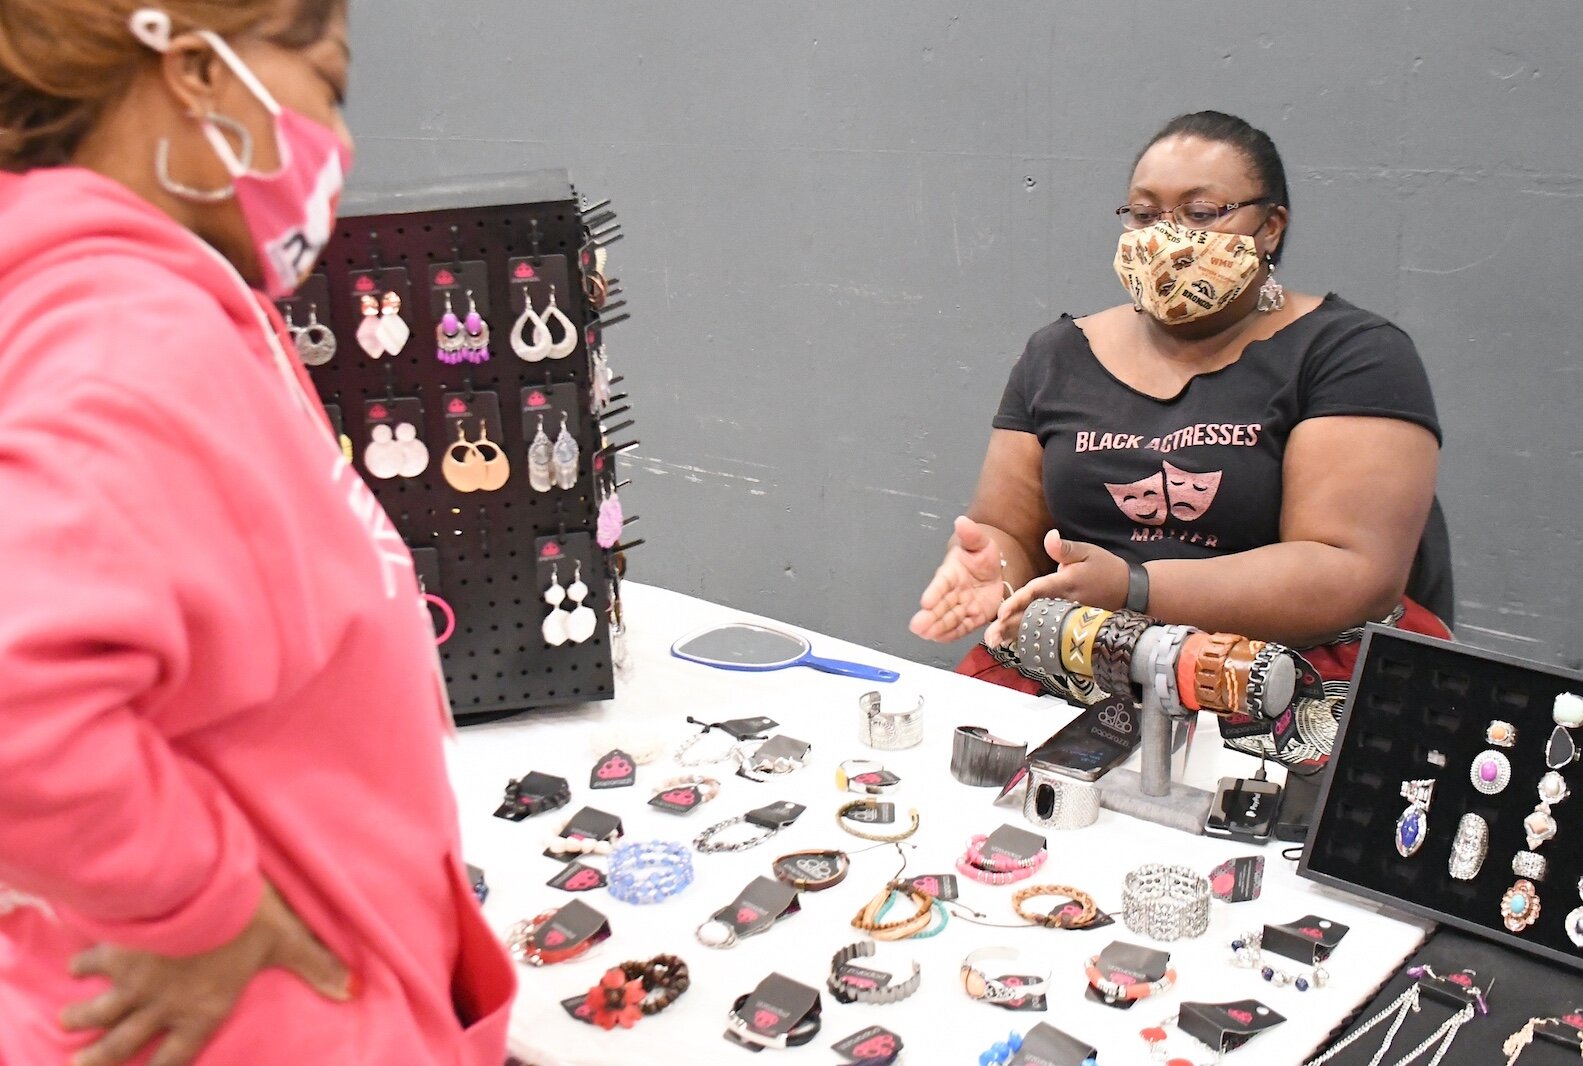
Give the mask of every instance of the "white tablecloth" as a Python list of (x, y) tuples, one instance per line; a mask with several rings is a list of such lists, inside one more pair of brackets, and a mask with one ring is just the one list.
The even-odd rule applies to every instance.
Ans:
[[(831, 954), (862, 937), (848, 922), (897, 870), (895, 848), (873, 849), (837, 828), (833, 811), (850, 796), (835, 790), (834, 771), (844, 758), (876, 757), (904, 779), (890, 798), (923, 814), (907, 874), (951, 872), (968, 836), (1009, 823), (1025, 827), (1018, 811), (992, 805), (994, 790), (960, 786), (948, 772), (953, 729), (971, 723), (1035, 746), (1076, 713), (1068, 707), (806, 632), (817, 654), (892, 667), (903, 674), (898, 686), (926, 695), (925, 742), (907, 751), (874, 753), (857, 742), (857, 697), (880, 686), (800, 668), (763, 674), (720, 671), (674, 659), (668, 651), (675, 638), (719, 622), (763, 619), (662, 589), (626, 585), (629, 659), (611, 702), (540, 712), (462, 731), (451, 759), (468, 861), (485, 868), (491, 891), (484, 911), (502, 937), (514, 922), (579, 898), (608, 915), (614, 934), (593, 956), (540, 969), (522, 966), (512, 1028), (512, 1051), (534, 1066), (677, 1066), (750, 1061), (748, 1053), (720, 1036), (731, 1002), (774, 970), (822, 990), (825, 1002), (823, 1030), (810, 1045), (768, 1055), (815, 1063), (837, 1063), (831, 1044), (873, 1023), (902, 1035), (909, 1064), (973, 1063), (989, 1044), (1044, 1020), (1097, 1046), (1104, 1066), (1150, 1061), (1138, 1031), (1173, 1013), (1179, 1002), (1260, 998), (1289, 1019), (1229, 1059), (1266, 1066), (1301, 1062), (1400, 965), (1425, 937), (1425, 927), (1299, 879), (1275, 844), (1261, 849), (1268, 860), (1262, 897), (1252, 902), (1213, 905), (1209, 933), (1167, 945), (1180, 976), (1176, 988), (1124, 1012), (1085, 1000), (1084, 962), (1113, 939), (1149, 944), (1119, 922), (1122, 877), (1144, 861), (1183, 863), (1205, 873), (1223, 859), (1260, 851), (1252, 846), (1188, 835), (1105, 811), (1088, 830), (1049, 833), (1051, 859), (1030, 882), (1071, 884), (1092, 893), (1117, 924), (1091, 932), (985, 928), (954, 918), (941, 936), (879, 945), (874, 964), (904, 976), (914, 958), (924, 967), (921, 990), (900, 1005), (839, 1004), (823, 990)], [(545, 884), (562, 866), (540, 852), (558, 821), (586, 804), (621, 816), (628, 840), (688, 840), (705, 826), (781, 798), (808, 805), (799, 822), (759, 847), (740, 853), (693, 855), (697, 882), (660, 906), (620, 903), (602, 890), (570, 896)], [(683, 772), (668, 754), (639, 769), (635, 788), (591, 791), (591, 735), (598, 725), (634, 720), (662, 729), (672, 748), (694, 731), (684, 716), (710, 721), (764, 714), (813, 747), (807, 768), (764, 785), (729, 776), (718, 799), (683, 818), (647, 806), (654, 785)], [(809, 848), (838, 848), (854, 854), (848, 880), (831, 890), (802, 894), (802, 911), (730, 950), (707, 950), (694, 939), (695, 926), (729, 902), (779, 854)], [(1352, 931), (1330, 960), (1331, 985), (1304, 993), (1271, 987), (1254, 972), (1229, 966), (1228, 942), (1242, 931), (1314, 913), (1345, 923)], [(559, 1001), (587, 990), (612, 965), (661, 953), (680, 954), (692, 970), (692, 988), (672, 1008), (627, 1030), (606, 1032), (569, 1018)], [(1014, 1012), (968, 999), (958, 984), (958, 965), (968, 952), (989, 945), (1016, 946), (1052, 971), (1048, 1012)], [(518, 823), (492, 818), (506, 781), (534, 769), (565, 776), (574, 790), (569, 807)], [(1222, 749), (1207, 718), (1188, 765), (1187, 779), (1208, 788), (1223, 774), (1250, 775), (1255, 761)], [(1010, 887), (987, 887), (962, 878), (962, 902), (996, 922), (1015, 923)], [(1209, 1057), (1205, 1049), (1173, 1033), (1172, 1051), (1197, 1061)]]

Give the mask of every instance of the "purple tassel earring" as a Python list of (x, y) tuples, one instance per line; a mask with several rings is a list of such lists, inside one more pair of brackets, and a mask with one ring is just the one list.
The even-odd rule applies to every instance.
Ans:
[(465, 322), (464, 356), (472, 363), (481, 364), (489, 360), (490, 331), (487, 324), (479, 313), (473, 294), (470, 290), (468, 294), (470, 309)]
[(453, 310), (450, 295), (446, 293), (446, 311), (436, 331), (437, 337), (437, 357), (440, 362), (451, 365), (461, 362), (466, 342), (463, 337), (462, 324)]

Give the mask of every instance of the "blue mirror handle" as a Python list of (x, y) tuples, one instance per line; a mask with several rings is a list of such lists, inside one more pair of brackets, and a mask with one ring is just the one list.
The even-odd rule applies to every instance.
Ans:
[(824, 672), (871, 681), (888, 683), (897, 681), (900, 675), (896, 671), (847, 661), (825, 658), (809, 655), (801, 663)]

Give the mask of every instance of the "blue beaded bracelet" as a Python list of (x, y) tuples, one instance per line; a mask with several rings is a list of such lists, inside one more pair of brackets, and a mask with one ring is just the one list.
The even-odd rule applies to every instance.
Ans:
[(689, 849), (685, 844), (659, 841), (622, 843), (612, 851), (608, 874), (608, 890), (613, 897), (628, 903), (641, 905), (658, 903), (679, 893), (692, 883), (694, 874)]
[[(931, 905), (938, 923), (931, 922), (931, 926), (924, 931), (914, 935), (908, 939), (926, 939), (937, 935), (945, 929), (949, 919), (949, 914), (939, 900), (935, 899)], [(898, 901), (905, 898), (901, 892), (892, 890), (876, 917), (876, 922), (882, 922), (885, 916), (895, 905)]]
[(1022, 1036), (1014, 1031), (1009, 1033), (1006, 1040), (994, 1044), (987, 1050), (981, 1053), (978, 1058), (979, 1066), (1004, 1066), (1020, 1050), (1023, 1040)]

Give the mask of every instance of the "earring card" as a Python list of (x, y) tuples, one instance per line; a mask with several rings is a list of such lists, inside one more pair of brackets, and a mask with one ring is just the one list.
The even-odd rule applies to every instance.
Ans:
[(464, 322), (474, 302), (480, 315), (488, 320), (491, 314), (488, 266), (483, 260), (462, 260), (430, 264), (428, 272), (430, 313), (437, 323), (446, 314), (448, 298), (452, 312)]
[(446, 430), (444, 441), (447, 445), (457, 440), (459, 431), (467, 440), (476, 441), (482, 436), (486, 436), (499, 445), (505, 440), (499, 395), (492, 391), (446, 393), (442, 399)]
[(531, 441), (537, 432), (541, 421), (545, 432), (552, 440), (558, 435), (561, 414), (567, 414), (567, 430), (575, 437), (581, 438), (582, 418), (576, 387), (569, 384), (524, 386), (521, 390), (521, 406), (523, 417), (523, 440)]

